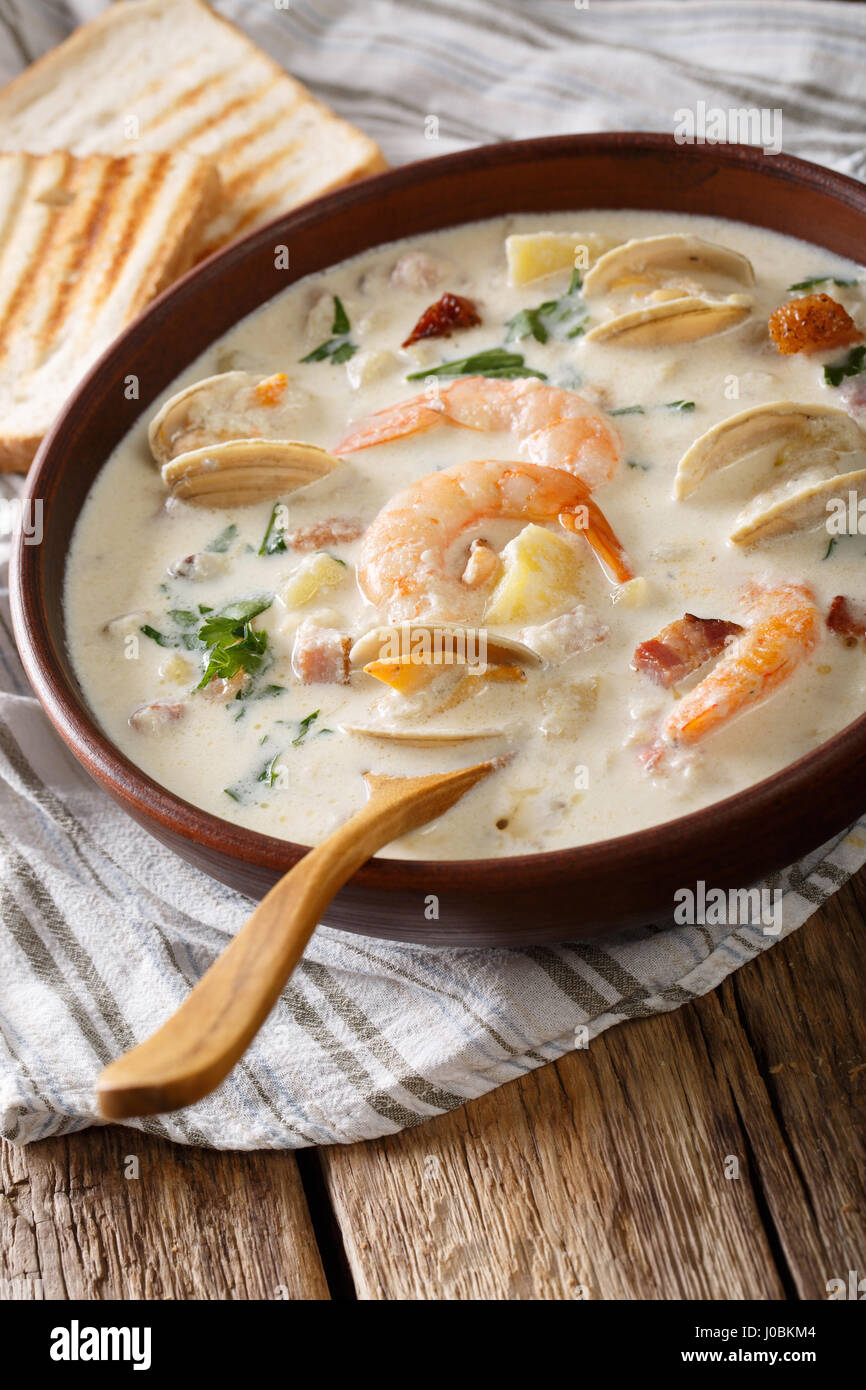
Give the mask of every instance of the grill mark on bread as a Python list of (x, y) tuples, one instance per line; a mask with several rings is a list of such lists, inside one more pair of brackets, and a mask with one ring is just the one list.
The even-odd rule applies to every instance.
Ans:
[[(56, 336), (56, 332), (82, 288), (83, 271), (89, 259), (96, 251), (102, 232), (110, 220), (112, 209), (112, 194), (122, 180), (127, 168), (127, 161), (122, 158), (109, 160), (100, 171), (96, 188), (92, 190), (80, 183), (75, 193), (87, 192), (88, 202), (85, 221), (69, 244), (69, 252), (61, 268), (53, 301), (49, 303), (38, 330), (34, 336), (39, 346), (44, 352)], [(99, 301), (90, 304), (91, 311), (99, 307)]]
[[(62, 225), (68, 218), (69, 212), (68, 208), (61, 208), (51, 217), (47, 217), (39, 237), (32, 250), (28, 263), (19, 273), (18, 281), (0, 320), (0, 362), (8, 355), (11, 342), (17, 328), (25, 329), (26, 310), (38, 295), (41, 289), (38, 273), (27, 273), (28, 268), (41, 266), (50, 256), (50, 244), (58, 235), (62, 235)], [(37, 174), (39, 159), (34, 156), (24, 156), (29, 170), (21, 198), (22, 203), (26, 200)], [(67, 174), (72, 162), (71, 156), (64, 154), (63, 158), (61, 180)]]
[[(118, 232), (116, 244), (94, 293), (95, 303), (100, 304), (107, 298), (111, 288), (119, 278), (123, 266), (135, 249), (138, 231), (150, 215), (156, 197), (163, 183), (171, 161), (171, 155), (164, 153), (156, 155), (143, 182), (129, 192), (125, 214)], [(133, 302), (132, 315), (136, 315), (147, 300), (150, 281), (148, 276), (141, 286), (138, 294)]]
[[(278, 79), (273, 77), (253, 90), (241, 94), (221, 106), (217, 112), (204, 115), (198, 124), (186, 130), (181, 140), (184, 147), (203, 134), (217, 129), (233, 116), (249, 107), (255, 107), (277, 83)], [(234, 152), (247, 146), (260, 132), (259, 126), (251, 129), (245, 129), (229, 140), (216, 146), (212, 157), (221, 164), (231, 157)], [(285, 113), (278, 112), (268, 116), (264, 129), (269, 129), (276, 125)], [(221, 73), (219, 81), (224, 77)]]

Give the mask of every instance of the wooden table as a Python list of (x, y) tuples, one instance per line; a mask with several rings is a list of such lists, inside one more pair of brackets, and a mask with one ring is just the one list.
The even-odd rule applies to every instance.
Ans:
[[(298, 1153), (222, 1154), (173, 1146), (128, 1129), (109, 1127), (4, 1152), (0, 1169), (0, 1295), (8, 1298), (359, 1299), (825, 1299), (828, 1279), (866, 1273), (863, 1100), (866, 1083), (866, 870), (793, 936), (736, 973), (717, 991), (666, 1016), (618, 1025), (590, 1046), (420, 1128), (377, 1142)], [(124, 1176), (130, 1154), (139, 1158), (139, 1178)]]

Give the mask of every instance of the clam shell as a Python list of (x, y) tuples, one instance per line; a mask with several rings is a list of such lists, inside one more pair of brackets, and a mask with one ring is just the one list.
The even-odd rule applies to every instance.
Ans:
[(748, 258), (729, 248), (689, 234), (664, 234), (658, 236), (631, 240), (609, 251), (597, 261), (584, 278), (583, 293), (586, 298), (616, 290), (618, 282), (645, 274), (651, 277), (671, 276), (679, 272), (686, 273), (691, 280), (702, 272), (725, 277), (749, 287), (755, 283), (754, 271)]
[(173, 498), (201, 506), (220, 508), (243, 506), (288, 495), (326, 475), (340, 463), (324, 449), (306, 443), (280, 440), (246, 439), (231, 441), (183, 453), (162, 466), (162, 477)]
[(621, 347), (647, 347), (692, 342), (724, 331), (743, 321), (751, 311), (751, 297), (737, 294), (723, 299), (712, 299), (689, 295), (664, 300), (620, 315), (598, 324), (586, 334), (586, 341), (612, 342)]
[(255, 388), (278, 379), (238, 370), (218, 374), (195, 382), (169, 398), (151, 421), (148, 438), (152, 455), (158, 464), (164, 464), (179, 455), (230, 440), (255, 438), (290, 440), (294, 432), (293, 422), (307, 394), (286, 378), (279, 397), (271, 404), (256, 399)]
[(482, 652), (488, 664), (514, 664), (536, 668), (544, 665), (542, 658), (525, 644), (514, 639), (489, 632), (485, 629), (465, 628), (458, 624), (442, 624), (418, 622), (406, 622), (401, 625), (381, 626), (370, 630), (357, 640), (350, 652), (351, 666), (363, 666), (382, 658), (382, 648), (397, 635), (400, 645), (400, 651), (410, 655), (414, 643), (422, 633), (429, 633), (431, 642), (435, 642), (435, 633), (440, 632), (449, 636), (464, 635), (467, 650)]
[(749, 545), (783, 534), (815, 527), (827, 519), (826, 503), (831, 497), (843, 495), (850, 491), (861, 491), (866, 497), (866, 468), (807, 483), (792, 491), (764, 493), (738, 515), (730, 539), (734, 544)]
[(412, 729), (398, 729), (379, 726), (344, 725), (339, 726), (343, 732), (366, 738), (399, 742), (409, 745), (428, 746), (432, 744), (453, 743), (504, 737), (507, 731), (501, 728), (469, 730), (465, 729), (438, 729), (427, 727)]
[(747, 409), (715, 425), (694, 441), (679, 462), (674, 487), (674, 498), (684, 500), (711, 474), (739, 462), (763, 447), (777, 442), (780, 446), (801, 441), (805, 461), (819, 449), (837, 455), (866, 447), (866, 433), (846, 412), (830, 406), (803, 404), (787, 401), (779, 401)]

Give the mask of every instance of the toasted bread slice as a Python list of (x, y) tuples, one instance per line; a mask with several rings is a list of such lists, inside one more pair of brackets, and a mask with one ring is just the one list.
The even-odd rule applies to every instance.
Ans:
[(25, 471), (63, 401), (112, 339), (147, 303), (194, 263), (204, 231), (219, 203), (219, 176), (213, 164), (172, 153), (77, 158), (61, 152), (43, 155), (0, 153), (0, 471)]
[(0, 148), (37, 152), (66, 147), (74, 153), (182, 150), (218, 163), (226, 201), (205, 235), (206, 253), (278, 214), (338, 186), (385, 167), (375, 142), (326, 108), (236, 28), (198, 0), (122, 0), (18, 76), (0, 94)]

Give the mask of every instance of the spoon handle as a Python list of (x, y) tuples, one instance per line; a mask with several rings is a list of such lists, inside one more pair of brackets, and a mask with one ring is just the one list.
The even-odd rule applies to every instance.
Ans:
[(270, 1012), (301, 956), (323, 912), (337, 891), (365, 861), (388, 842), (443, 813), (500, 763), (496, 759), (451, 773), (417, 778), (365, 777), (371, 796), (364, 807), (300, 860), (266, 895), (242, 929), (202, 978), (178, 1010), (152, 1036), (107, 1066), (96, 1081), (100, 1111), (105, 1118), (118, 1119), (161, 1113), (192, 1104), (216, 1088), (242, 1055)]

